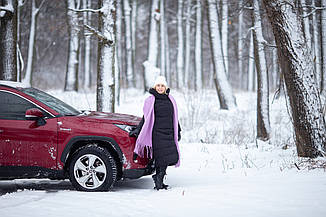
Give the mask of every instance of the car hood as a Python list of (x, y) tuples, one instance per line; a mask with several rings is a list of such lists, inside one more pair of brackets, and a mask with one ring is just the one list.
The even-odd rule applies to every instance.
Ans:
[(85, 112), (81, 115), (77, 117), (86, 121), (92, 122), (111, 123), (115, 123), (131, 125), (138, 125), (139, 121), (140, 123), (141, 118), (136, 116), (125, 114), (115, 113), (97, 112), (94, 111), (90, 112)]

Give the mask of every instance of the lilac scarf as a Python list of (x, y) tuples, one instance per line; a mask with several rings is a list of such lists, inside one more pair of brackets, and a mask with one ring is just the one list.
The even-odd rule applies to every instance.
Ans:
[[(155, 119), (154, 111), (154, 107), (155, 97), (152, 95), (145, 100), (143, 109), (144, 117), (144, 123), (140, 133), (136, 141), (136, 145), (134, 151), (137, 154), (141, 157), (144, 157), (144, 152), (145, 148), (147, 150), (147, 154), (150, 154), (151, 159), (152, 157), (152, 132), (154, 124), (154, 117)], [(179, 155), (179, 159), (176, 165), (177, 168), (180, 164), (180, 153), (178, 143), (178, 114), (177, 107), (176, 103), (174, 99), (171, 95), (168, 95), (169, 98), (173, 105), (174, 112), (173, 115), (174, 135), (174, 139), (178, 152)]]

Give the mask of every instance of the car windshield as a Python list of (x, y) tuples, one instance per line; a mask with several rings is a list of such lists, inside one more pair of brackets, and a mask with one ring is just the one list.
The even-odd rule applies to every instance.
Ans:
[(28, 95), (32, 96), (33, 97), (42, 103), (59, 113), (66, 116), (71, 115), (79, 115), (80, 113), (79, 111), (69, 105), (54, 97), (42, 91), (38, 90), (34, 88), (22, 88), (21, 91)]

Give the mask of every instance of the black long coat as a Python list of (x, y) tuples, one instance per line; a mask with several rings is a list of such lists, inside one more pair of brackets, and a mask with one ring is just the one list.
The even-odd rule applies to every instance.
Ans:
[[(155, 98), (154, 109), (154, 124), (152, 133), (152, 137), (153, 159), (154, 157), (156, 167), (163, 167), (167, 166), (174, 165), (178, 162), (179, 156), (177, 148), (174, 139), (173, 111), (174, 113), (173, 105), (168, 96), (169, 92), (169, 89), (166, 90), (167, 94), (159, 94), (155, 89), (151, 88), (149, 91), (149, 93), (153, 94)], [(141, 131), (144, 121), (144, 116), (138, 127), (136, 135)], [(178, 136), (180, 139), (180, 133), (181, 129), (178, 123)]]

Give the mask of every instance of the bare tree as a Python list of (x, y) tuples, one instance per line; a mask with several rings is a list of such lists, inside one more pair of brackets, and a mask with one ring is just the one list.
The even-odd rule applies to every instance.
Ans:
[(0, 79), (5, 80), (16, 81), (17, 79), (17, 0), (3, 0), (3, 6), (0, 6), (0, 65)]
[(99, 0), (99, 8), (101, 8), (101, 12), (99, 15), (99, 32), (96, 33), (99, 38), (98, 63), (97, 88), (97, 110), (99, 111), (114, 112), (115, 108), (115, 37), (116, 29), (115, 25), (116, 17), (116, 0)]
[(321, 90), (323, 93), (323, 95), (326, 95), (325, 91), (326, 89), (326, 8), (326, 0), (321, 0), (321, 8), (323, 8), (321, 12), (321, 42), (322, 52), (321, 50), (322, 56), (322, 85)]
[(253, 33), (254, 51), (257, 74), (257, 138), (264, 141), (269, 140), (270, 136), (270, 128), (269, 107), (269, 86), (267, 66), (266, 62), (264, 46), (264, 39), (262, 30), (262, 26), (260, 12), (260, 8), (258, 0), (253, 0), (253, 24), (254, 28)]
[(164, 1), (162, 0), (160, 2), (160, 40), (160, 52), (161, 50), (160, 57), (161, 58), (160, 65), (160, 70), (162, 76), (163, 74), (166, 78), (166, 61), (167, 57), (166, 42), (166, 33), (165, 28), (166, 30), (165, 21), (165, 14)]
[[(242, 87), (242, 77), (244, 73), (243, 72), (243, 50), (244, 48), (243, 43), (244, 39), (243, 26), (243, 4), (243, 0), (239, 0), (238, 6), (239, 14), (238, 33), (238, 73), (239, 87)], [(248, 73), (249, 78), (248, 81), (249, 83), (247, 84), (251, 85), (249, 79), (250, 81), (250, 73)], [(250, 72), (252, 72), (251, 70)]]
[(233, 95), (231, 86), (228, 81), (225, 68), (224, 61), (222, 53), (221, 40), (219, 30), (217, 11), (216, 4), (216, 0), (207, 0), (208, 5), (209, 25), (210, 38), (212, 55), (213, 60), (214, 72), (214, 81), (217, 92), (219, 99), (221, 109), (231, 109), (236, 107), (235, 99)]
[(325, 144), (326, 140), (325, 133), (325, 123), (322, 111), (320, 96), (315, 82), (314, 67), (313, 63), (304, 35), (302, 28), (302, 18), (298, 12), (297, 5), (291, 1), (285, 0), (264, 0), (265, 6), (270, 22), (272, 26), (278, 51), (279, 60), (281, 61), (281, 67), (284, 77), (291, 108), (298, 155), (302, 157), (316, 157), (321, 155), (325, 155)]
[(190, 73), (190, 68), (191, 50), (191, 35), (192, 37), (191, 30), (191, 26), (190, 24), (192, 3), (191, 0), (187, 0), (186, 9), (186, 21), (185, 26), (186, 24), (185, 39), (185, 60), (184, 65), (185, 63), (184, 69), (184, 73), (185, 87), (190, 87), (189, 83)]
[(133, 56), (132, 39), (132, 35), (131, 16), (131, 9), (130, 5), (129, 0), (123, 0), (124, 22), (125, 20), (125, 38), (126, 58), (126, 75), (128, 88), (134, 86), (134, 81), (133, 62)]
[[(85, 28), (84, 34), (84, 38), (85, 46), (84, 44), (85, 49), (84, 60), (84, 88), (90, 88), (91, 86), (91, 37), (90, 32), (86, 29)], [(83, 19), (84, 25), (90, 25), (91, 23), (91, 12), (86, 12), (84, 13), (83, 14)], [(91, 8), (91, 0), (83, 0), (83, 4), (84, 8)]]
[(138, 7), (137, 2), (138, 4), (138, 0), (132, 0), (131, 7), (132, 7), (131, 26), (131, 34), (132, 48), (133, 60), (132, 58), (133, 65), (133, 69), (134, 83), (136, 78), (135, 75), (135, 70), (134, 65), (135, 61), (136, 47), (136, 37), (137, 25)]
[(227, 76), (228, 74), (229, 76), (229, 71), (228, 52), (228, 17), (228, 0), (221, 0), (222, 7), (221, 10), (222, 14), (221, 31), (221, 39), (223, 55), (224, 63)]
[(67, 8), (68, 6), (67, 14), (67, 18), (69, 37), (69, 41), (68, 56), (66, 74), (65, 85), (64, 90), (67, 91), (77, 91), (78, 89), (78, 72), (79, 60), (80, 38), (80, 31), (79, 16), (77, 12), (74, 10), (78, 10), (80, 7), (80, 0), (67, 0)]
[[(255, 65), (254, 50), (253, 33), (253, 31), (250, 31), (250, 37), (248, 59), (248, 85), (247, 87), (249, 91), (254, 91), (255, 89)], [(242, 61), (243, 60), (239, 61), (239, 65), (241, 63), (242, 66)], [(240, 72), (239, 72), (240, 74), (242, 73)]]
[(155, 78), (159, 73), (159, 69), (157, 68), (158, 50), (158, 23), (160, 18), (159, 9), (159, 0), (152, 0), (151, 12), (150, 25), (149, 36), (148, 49), (147, 60), (143, 63), (145, 71), (145, 90), (147, 90), (154, 82)]
[[(317, 86), (320, 90), (321, 86), (321, 52), (320, 39), (320, 35), (319, 31), (320, 29), (318, 25), (317, 24), (317, 17), (316, 12), (314, 12), (312, 17), (313, 27), (313, 48), (315, 59), (315, 66), (316, 76)], [(312, 8), (316, 8), (315, 1), (312, 1)]]
[(31, 20), (29, 38), (28, 57), (26, 70), (24, 78), (22, 81), (24, 83), (30, 85), (32, 85), (32, 77), (33, 67), (35, 56), (34, 58), (35, 49), (35, 45), (37, 29), (37, 19), (40, 9), (41, 9), (44, 2), (43, 0), (37, 8), (36, 0), (32, 0), (31, 16)]
[(184, 49), (183, 30), (183, 0), (178, 0), (177, 22), (177, 35), (178, 39), (177, 52), (177, 64), (176, 62), (177, 68), (177, 78), (176, 76), (177, 81), (177, 85), (179, 88), (184, 86)]
[(201, 0), (196, 0), (196, 26), (195, 53), (195, 79), (196, 81), (195, 86), (195, 90), (201, 90), (202, 88), (202, 22), (202, 9)]

